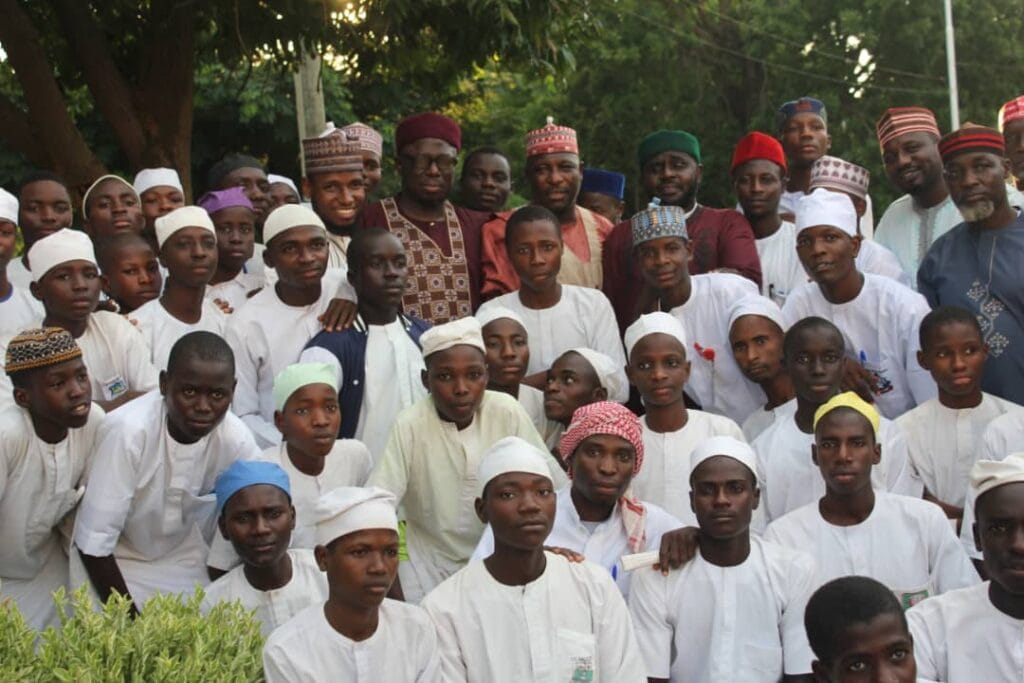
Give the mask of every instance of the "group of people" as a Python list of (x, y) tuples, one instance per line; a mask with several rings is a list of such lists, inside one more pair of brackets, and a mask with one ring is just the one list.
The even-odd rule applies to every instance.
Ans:
[[(462, 130), (448, 116), (423, 112), (400, 121), (393, 144), (401, 191), (376, 200), (385, 142), (375, 129), (357, 122), (303, 141), (303, 188), (244, 154), (230, 154), (208, 170), (205, 193), (191, 205), (173, 168), (141, 169), (132, 180), (105, 174), (83, 192), (78, 222), (67, 185), (51, 172), (34, 173), (0, 197), (0, 590), (36, 630), (59, 624), (52, 592), (87, 585), (97, 605), (116, 592), (130, 597), (134, 615), (152, 595), (205, 591), (203, 609), (236, 599), (255, 614), (267, 638), (263, 659), (267, 681), (1020, 681), (1024, 675), (1024, 453), (1016, 453), (1024, 435), (1024, 194), (1024, 95), (1002, 107), (998, 129), (969, 124), (943, 135), (932, 112), (922, 107), (890, 107), (877, 122), (878, 141), (888, 180), (904, 194), (874, 220), (867, 169), (831, 154), (826, 105), (806, 96), (780, 106), (776, 130), (739, 139), (729, 168), (738, 206), (712, 209), (697, 201), (704, 178), (700, 140), (684, 130), (658, 130), (639, 141), (637, 163), (648, 206), (623, 220), (625, 175), (583, 166), (574, 129), (549, 121), (524, 137), (530, 204), (506, 211), (512, 177), (507, 155), (492, 146), (473, 149), (459, 164)], [(458, 169), (462, 206), (450, 201)]]

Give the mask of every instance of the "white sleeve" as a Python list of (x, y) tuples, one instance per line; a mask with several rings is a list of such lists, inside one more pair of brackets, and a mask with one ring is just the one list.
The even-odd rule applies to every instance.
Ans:
[(140, 459), (144, 456), (145, 443), (134, 444), (119, 428), (108, 428), (98, 437), (84, 495), (77, 513), (73, 534), (74, 544), (85, 554), (97, 557), (112, 555), (123, 530), (135, 495), (137, 474)]
[(590, 300), (595, 306), (594, 310), (582, 312), (584, 316), (588, 317), (595, 326), (592, 332), (590, 342), (592, 349), (608, 355), (615, 363), (618, 369), (622, 372), (626, 364), (626, 359), (614, 311), (607, 297), (598, 290), (594, 290), (597, 296)]
[(346, 276), (341, 279), (335, 294), (335, 298), (346, 300), (355, 303), (359, 302), (356, 292)]
[(671, 655), (674, 630), (668, 611), (670, 607), (667, 592), (668, 578), (649, 568), (634, 570), (630, 585), (629, 610), (636, 632), (636, 638), (646, 669), (646, 675), (650, 678), (669, 678), (671, 671)]
[(783, 648), (784, 673), (790, 675), (811, 674), (811, 662), (816, 659), (809, 645), (804, 622), (804, 615), (807, 603), (815, 589), (815, 564), (812, 557), (802, 554), (790, 566), (786, 574), (789, 590), (788, 600), (784, 608), (780, 628), (780, 632)]
[(931, 506), (935, 509), (928, 520), (928, 531), (931, 549), (930, 556), (931, 583), (939, 594), (952, 590), (971, 586), (980, 582), (981, 580), (963, 547), (955, 535), (952, 527), (938, 506)]
[(916, 662), (918, 680), (941, 681), (946, 681), (944, 646), (945, 640), (941, 634), (932, 632), (932, 620), (941, 619), (941, 611), (930, 609), (929, 600), (924, 600), (906, 612), (906, 617), (913, 640), (914, 658)]
[(291, 683), (302, 680), (300, 673), (291, 665), (290, 660), (278, 647), (265, 647), (263, 651), (263, 661), (264, 675), (266, 683)]
[(466, 664), (462, 656), (458, 636), (449, 615), (445, 611), (445, 604), (435, 607), (431, 596), (437, 597), (436, 590), (427, 596), (422, 603), (436, 629), (437, 649), (440, 666), (440, 680), (453, 683), (457, 683), (468, 680), (468, 673)]
[(399, 505), (403, 501), (408, 485), (408, 474), (407, 451), (410, 445), (406, 444), (404, 437), (405, 430), (403, 424), (397, 422), (392, 429), (387, 445), (380, 459), (373, 470), (367, 483), (368, 486), (378, 486), (395, 494)]
[[(226, 339), (235, 354), (236, 376), (237, 382), (232, 403), (232, 410), (249, 428), (262, 448), (267, 448), (281, 443), (281, 436), (273, 423), (264, 419), (260, 412), (260, 366), (268, 360), (269, 352), (262, 336), (243, 323), (229, 325), (226, 332)], [(268, 391), (272, 388), (266, 387)]]
[(150, 351), (140, 331), (133, 325), (125, 319), (118, 316), (119, 322), (123, 323), (118, 333), (124, 340), (122, 352), (128, 360), (126, 380), (131, 391), (147, 392), (158, 387), (159, 373), (152, 361)]
[(924, 485), (917, 473), (909, 456), (907, 444), (902, 432), (898, 425), (892, 424), (887, 441), (882, 448), (881, 457), (888, 460), (886, 471), (886, 478), (887, 490), (892, 493), (918, 498), (923, 497)]
[(647, 683), (646, 667), (637, 640), (630, 614), (624, 599), (615, 582), (604, 568), (591, 564), (593, 577), (597, 580), (595, 588), (601, 593), (599, 601), (602, 606), (599, 623), (597, 627), (597, 655), (600, 663), (598, 670), (602, 679), (625, 683)]

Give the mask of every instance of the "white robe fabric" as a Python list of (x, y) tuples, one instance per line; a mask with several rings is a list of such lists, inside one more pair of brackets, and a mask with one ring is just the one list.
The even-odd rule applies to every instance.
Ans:
[(23, 289), (17, 286), (13, 286), (6, 299), (0, 300), (0, 334), (15, 334), (26, 329), (38, 326), (46, 313), (41, 302), (33, 296), (27, 288)]
[(750, 444), (762, 433), (777, 421), (790, 418), (796, 413), (797, 403), (794, 398), (770, 410), (763, 407), (750, 414), (743, 422), (741, 426), (745, 439)]
[[(354, 437), (366, 445), (376, 464), (386, 448), (392, 427), (398, 414), (426, 396), (427, 392), (420, 375), (425, 368), (421, 350), (405, 330), (403, 322), (396, 320), (385, 325), (366, 325), (367, 337), (364, 370), (363, 396)], [(338, 385), (342, 387), (344, 375), (340, 362), (334, 354), (322, 347), (311, 347), (301, 351), (300, 362), (323, 362), (332, 365), (338, 373)]]
[(695, 447), (706, 439), (715, 436), (729, 436), (745, 442), (742, 431), (735, 422), (723, 416), (692, 409), (687, 409), (688, 420), (683, 428), (672, 432), (661, 433), (651, 430), (647, 423), (646, 416), (640, 418), (643, 432), (644, 458), (640, 471), (634, 478), (631, 484), (632, 494), (641, 500), (648, 501), (660, 506), (686, 526), (696, 526), (696, 518), (690, 506), (690, 456)]
[(541, 576), (524, 586), (502, 585), (491, 576), (482, 561), (473, 562), (436, 588), (423, 603), (437, 629), (443, 674), (445, 681), (561, 683), (565, 681), (589, 681), (593, 683), (646, 683), (645, 671), (625, 602), (605, 569), (589, 562), (575, 563), (546, 552), (547, 565)]
[(855, 260), (857, 269), (861, 272), (874, 274), (892, 279), (909, 288), (913, 288), (915, 278), (904, 271), (898, 259), (889, 249), (874, 241), (863, 240), (860, 250)]
[[(802, 432), (795, 424), (795, 407), (791, 416), (777, 421), (752, 442), (757, 458), (759, 483), (761, 490), (761, 506), (768, 522), (778, 519), (787, 513), (818, 500), (825, 492), (825, 484), (819, 469), (813, 462), (811, 448), (814, 443), (814, 435)], [(872, 468), (872, 482), (876, 491), (884, 491), (919, 498), (923, 493), (923, 486), (907, 454), (906, 442), (899, 428), (891, 421), (881, 417), (880, 428), (881, 462)]]
[(892, 202), (879, 221), (876, 237), (878, 242), (889, 249), (896, 257), (904, 272), (911, 276), (912, 286), (916, 289), (916, 273), (925, 254), (936, 239), (963, 221), (962, 216), (949, 196), (937, 205), (927, 209), (918, 208), (910, 195), (904, 195)]
[(635, 571), (633, 591), (629, 599), (630, 612), (647, 668), (647, 677), (699, 683), (778, 683), (784, 674), (809, 674), (814, 656), (808, 644), (803, 619), (805, 607), (814, 587), (814, 564), (810, 556), (751, 536), (749, 556), (740, 565), (724, 567), (711, 564), (698, 552), (694, 560), (665, 576), (648, 568)]
[[(485, 527), (475, 514), (474, 503), (479, 494), (478, 470), (482, 456), (492, 444), (507, 436), (519, 436), (544, 451), (545, 445), (517, 400), (503, 393), (486, 391), (471, 425), (461, 432), (453, 423), (441, 421), (430, 395), (403, 412), (396, 419), (387, 448), (375, 468), (368, 483), (393, 492), (398, 499), (406, 524), (406, 538), (409, 560), (401, 563), (399, 573), (406, 601), (417, 603), (432, 589), (466, 565)], [(556, 489), (567, 483), (567, 477), (552, 456), (549, 463), (552, 480)]]
[(55, 444), (46, 443), (36, 436), (30, 415), (25, 409), (13, 406), (0, 411), (0, 547), (0, 599), (12, 599), (31, 628), (39, 630), (59, 623), (52, 599), (52, 592), (61, 587), (69, 588), (69, 570), (66, 535), (68, 530), (61, 527), (84, 493), (84, 474), (93, 455), (96, 436), (106, 414), (94, 403), (84, 427), (68, 430), (66, 438)]
[(762, 279), (761, 294), (771, 299), (781, 307), (791, 291), (800, 285), (806, 283), (809, 279), (799, 259), (796, 249), (796, 230), (793, 222), (783, 221), (779, 229), (773, 235), (755, 240), (762, 271)]
[[(709, 273), (691, 276), (691, 294), (687, 302), (668, 311), (682, 322), (690, 346), (686, 350), (688, 359), (691, 363), (691, 374), (685, 388), (687, 394), (697, 402), (704, 411), (724, 415), (738, 423), (765, 402), (761, 388), (744, 377), (734, 359), (729, 341), (729, 312), (734, 303), (745, 296), (759, 294), (757, 286), (746, 278), (730, 273)], [(698, 354), (695, 347), (699, 345), (714, 352), (714, 359), (710, 360)]]
[(76, 341), (81, 349), (89, 374), (94, 400), (113, 400), (130, 391), (147, 392), (157, 388), (159, 373), (150, 359), (148, 345), (139, 330), (123, 316), (108, 311), (96, 311), (89, 316), (85, 332)]
[(252, 431), (259, 445), (264, 448), (279, 444), (282, 437), (272, 422), (274, 412), (273, 387), (274, 377), (289, 365), (298, 362), (303, 349), (307, 342), (323, 328), (318, 318), (326, 311), (332, 299), (338, 296), (344, 272), (332, 269), (322, 278), (320, 296), (314, 303), (304, 306), (291, 306), (282, 301), (273, 287), (267, 287), (254, 297), (240, 310), (231, 316), (226, 328), (225, 338), (235, 353), (237, 384), (231, 408)]
[[(983, 433), (976, 460), (994, 460), (1001, 461), (1011, 454), (1021, 450), (1021, 445), (1024, 441), (1024, 409), (1014, 409), (1003, 415), (992, 420)], [(978, 561), (982, 561), (982, 553), (976, 546), (973, 535), (973, 527), (975, 520), (974, 510), (976, 497), (968, 484), (965, 495), (964, 512), (961, 524), (960, 541), (969, 557)]]
[(150, 351), (150, 358), (157, 371), (167, 370), (167, 362), (171, 349), (180, 338), (193, 331), (207, 331), (223, 336), (229, 318), (213, 303), (207, 300), (203, 301), (200, 319), (195, 323), (185, 323), (172, 316), (157, 298), (148, 302), (132, 312), (130, 318), (135, 321)]
[(909, 455), (927, 490), (941, 501), (959, 507), (963, 507), (968, 486), (970, 469), (978, 458), (978, 449), (985, 429), (993, 419), (1013, 410), (1024, 410), (1016, 404), (993, 395), (983, 394), (981, 403), (977, 407), (959, 410), (945, 407), (936, 399), (928, 400), (895, 420), (907, 443)]
[(523, 321), (528, 335), (530, 358), (527, 375), (546, 371), (561, 354), (573, 348), (588, 348), (603, 353), (611, 358), (619, 368), (627, 364), (612, 305), (600, 290), (573, 285), (563, 284), (561, 297), (558, 303), (550, 308), (538, 309), (527, 308), (520, 300), (518, 290), (502, 295), (482, 304), (477, 314), (482, 315), (492, 308), (503, 307), (517, 313)]
[(249, 294), (255, 290), (259, 290), (267, 285), (266, 278), (262, 273), (247, 272), (244, 268), (231, 280), (207, 286), (205, 297), (208, 301), (221, 300), (228, 304), (236, 313), (250, 301)]
[(335, 630), (325, 618), (323, 604), (310, 606), (274, 632), (267, 641), (263, 653), (264, 673), (267, 683), (290, 683), (320, 681), (335, 681), (349, 683), (434, 683), (441, 681), (436, 632), (430, 620), (422, 608), (386, 598), (379, 609), (378, 626), (373, 635), (362, 641), (353, 641)]
[(951, 683), (966, 682), (1008, 682), (1024, 680), (1024, 619), (1016, 619), (998, 610), (992, 603), (988, 594), (990, 583), (984, 582), (970, 587), (949, 592), (923, 602), (907, 612), (906, 616), (913, 639), (918, 678)]
[[(75, 546), (86, 554), (99, 557), (114, 555), (133, 598), (139, 607), (155, 593), (191, 593), (196, 583), (205, 586), (209, 581), (206, 571), (207, 548), (215, 529), (215, 503), (214, 484), (218, 475), (237, 459), (258, 459), (260, 452), (247, 428), (230, 411), (209, 435), (192, 444), (180, 444), (169, 435), (165, 402), (159, 391), (153, 391), (120, 407), (106, 418), (96, 439), (96, 453), (87, 476), (87, 489), (79, 509), (74, 532)], [(71, 570), (82, 569), (79, 581), (86, 581), (80, 561)]]
[(782, 311), (788, 326), (808, 316), (818, 316), (831, 321), (843, 332), (847, 354), (853, 362), (859, 362), (879, 379), (880, 390), (874, 397), (877, 408), (883, 416), (893, 419), (919, 404), (937, 396), (937, 389), (929, 373), (920, 366), (916, 355), (920, 348), (918, 329), (922, 320), (931, 310), (923, 296), (889, 278), (864, 272), (864, 282), (861, 291), (853, 300), (842, 304), (829, 304), (816, 283), (809, 283), (792, 292)]
[(813, 555), (816, 567), (815, 589), (833, 579), (850, 575), (868, 576), (884, 584), (896, 594), (905, 610), (928, 597), (979, 583), (980, 579), (956, 538), (951, 527), (939, 507), (921, 499), (875, 491), (875, 507), (863, 522), (850, 526), (837, 526), (823, 520), (817, 500), (798, 509), (769, 524), (765, 539)]
[[(325, 459), (324, 468), (319, 475), (313, 476), (303, 473), (296, 468), (288, 456), (285, 442), (267, 449), (260, 455), (261, 459), (280, 465), (288, 475), (291, 491), (291, 500), (296, 512), (296, 525), (291, 535), (291, 548), (313, 549), (315, 545), (315, 506), (321, 496), (339, 487), (364, 487), (372, 468), (372, 460), (368, 451), (362, 443), (353, 439), (338, 439)], [(234, 568), (241, 562), (231, 543), (219, 533), (215, 533), (207, 560), (207, 566), (226, 571)]]
[(28, 293), (32, 278), (31, 271), (26, 268), (24, 264), (24, 256), (10, 260), (8, 264), (7, 269), (7, 273), (8, 281), (16, 287)]
[(527, 413), (537, 430), (543, 436), (547, 428), (548, 421), (544, 411), (544, 392), (529, 385), (522, 384), (519, 386), (518, 397), (519, 402)]
[[(628, 597), (632, 573), (624, 570), (621, 563), (622, 556), (633, 552), (629, 547), (620, 507), (615, 505), (610, 516), (592, 529), (590, 523), (582, 522), (571, 497), (571, 485), (562, 488), (557, 492), (555, 521), (544, 546), (566, 548), (580, 553), (589, 561), (605, 568), (616, 583), (624, 597)], [(643, 501), (646, 511), (643, 551), (658, 551), (664, 533), (683, 527), (681, 521), (656, 505)], [(484, 560), (494, 552), (493, 530), (488, 524), (470, 560)]]
[(313, 605), (322, 606), (328, 596), (328, 586), (326, 574), (319, 569), (311, 549), (292, 549), (288, 551), (292, 569), (292, 577), (283, 587), (265, 591), (253, 587), (245, 576), (244, 566), (237, 567), (207, 586), (201, 608), (205, 615), (219, 602), (240, 602), (244, 609), (255, 612), (255, 617), (261, 624), (261, 632), (265, 638), (304, 609)]

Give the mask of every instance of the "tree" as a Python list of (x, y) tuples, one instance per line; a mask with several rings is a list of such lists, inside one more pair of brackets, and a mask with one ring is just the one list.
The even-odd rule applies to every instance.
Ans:
[(0, 138), (34, 165), (54, 169), (79, 189), (104, 172), (110, 160), (102, 159), (74, 116), (73, 96), (86, 90), (105, 129), (123, 166), (130, 170), (157, 164), (189, 170), (194, 117), (195, 75), (198, 66), (214, 64), (233, 69), (243, 63), (247, 71), (269, 61), (284, 69), (295, 59), (297, 41), (327, 55), (350, 80), (372, 87), (364, 111), (387, 112), (389, 102), (423, 101), (446, 88), (476, 62), (495, 54), (520, 63), (552, 64), (563, 58), (561, 32), (573, 30), (578, 3), (537, 0), (370, 0), (347, 2), (336, 0), (210, 0), (198, 3), (175, 0), (0, 0), (0, 43), (6, 53), (6, 87), (0, 95)]

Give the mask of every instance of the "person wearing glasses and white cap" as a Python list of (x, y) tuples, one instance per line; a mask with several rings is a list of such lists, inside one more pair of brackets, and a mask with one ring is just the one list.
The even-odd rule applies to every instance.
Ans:
[(475, 512), (481, 521), (490, 524), (494, 537), (494, 552), (485, 559), (474, 561), (436, 588), (423, 603), (437, 627), (444, 679), (452, 681), (528, 681), (548, 683), (567, 681), (614, 681), (618, 683), (642, 683), (646, 678), (626, 604), (605, 567), (587, 562), (573, 562), (543, 549), (556, 517), (556, 486), (549, 473), (549, 457), (544, 451), (514, 436), (495, 442), (482, 457), (475, 482)]
[(292, 683), (296, 681), (333, 680), (360, 683), (433, 683), (440, 680), (437, 640), (434, 626), (425, 612), (416, 606), (385, 597), (398, 572), (399, 537), (394, 495), (379, 488), (340, 487), (322, 496), (317, 504), (316, 545), (314, 553), (321, 571), (326, 572), (329, 592), (326, 602), (309, 606), (271, 634), (263, 650), (264, 674), (268, 683)]

